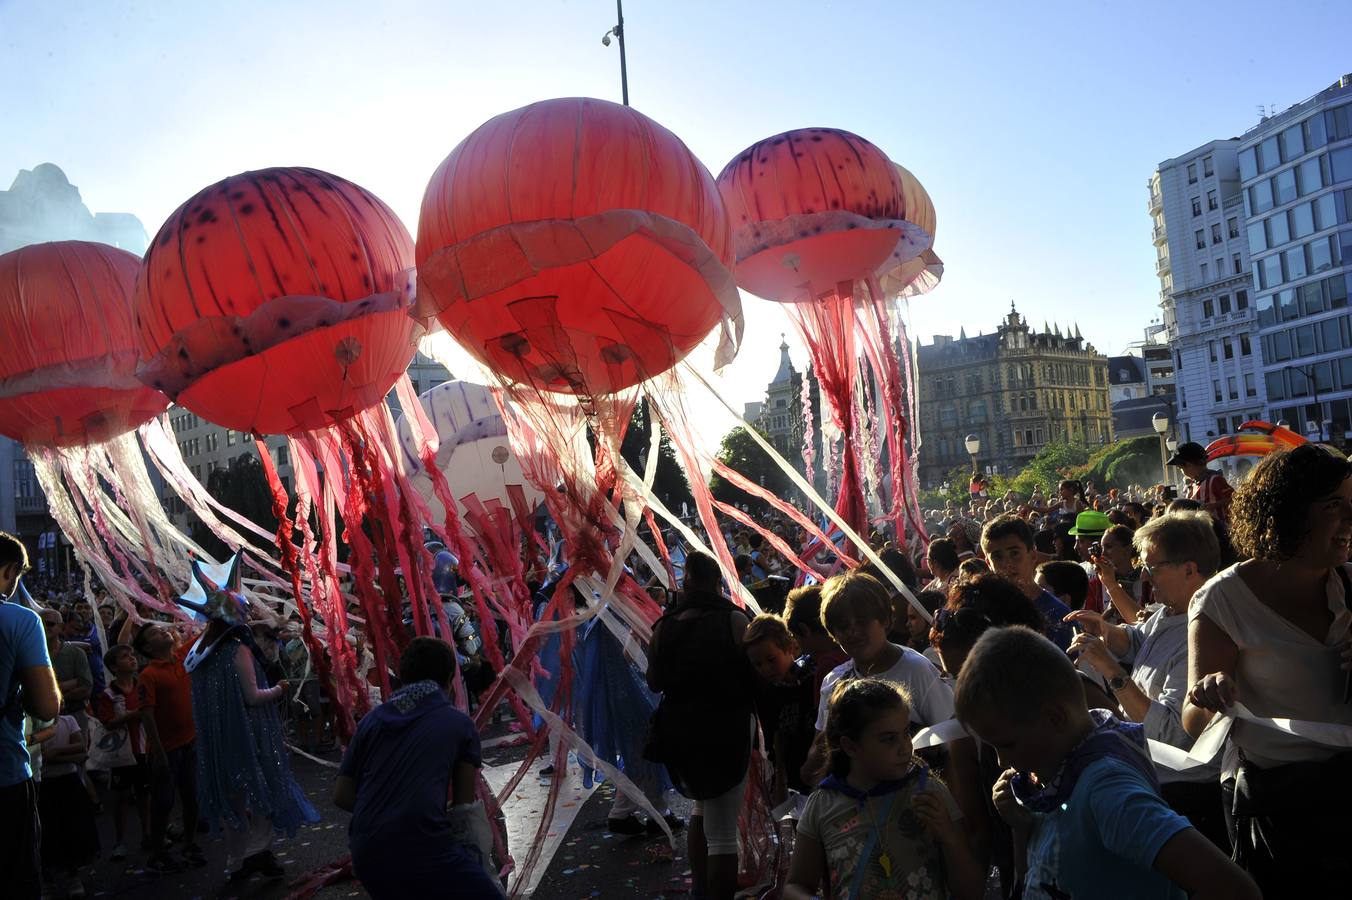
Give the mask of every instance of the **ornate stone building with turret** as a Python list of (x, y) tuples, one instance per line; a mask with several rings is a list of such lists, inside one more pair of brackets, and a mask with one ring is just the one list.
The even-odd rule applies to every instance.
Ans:
[[(767, 385), (765, 400), (758, 410), (755, 422), (779, 452), (801, 472), (805, 469), (802, 454), (806, 423), (802, 402), (802, 390), (804, 374), (799, 372), (790, 360), (788, 342), (781, 336), (779, 367), (772, 381)], [(816, 453), (814, 466), (815, 486), (820, 490), (825, 490), (825, 478), (821, 452), (821, 403), (817, 381), (809, 368), (807, 372), (809, 397), (813, 412), (813, 442)]]
[(1114, 440), (1106, 358), (1082, 338), (1077, 324), (1063, 335), (1059, 326), (1033, 331), (1011, 302), (1011, 311), (993, 334), (968, 338), (963, 330), (958, 339), (936, 335), (932, 345), (916, 347), (920, 410), (920, 477), (922, 484), (938, 484), (955, 467), (972, 466), (964, 438), (973, 433), (981, 440), (976, 462), (986, 472), (1015, 473), (1049, 442), (1060, 441), (1097, 446)]

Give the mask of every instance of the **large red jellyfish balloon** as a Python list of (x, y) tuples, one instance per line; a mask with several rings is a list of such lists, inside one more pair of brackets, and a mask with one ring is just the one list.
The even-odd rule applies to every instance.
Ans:
[(29, 445), (72, 446), (100, 442), (131, 430), (163, 411), (168, 405), (164, 394), (140, 384), (135, 375), (137, 356), (130, 300), (141, 261), (131, 253), (103, 244), (80, 241), (66, 241), (28, 246), (0, 256), (0, 332), (8, 337), (6, 349), (0, 356), (0, 433)]
[(865, 278), (892, 260), (900, 264), (928, 249), (933, 237), (915, 222), (908, 207), (908, 196), (897, 168), (879, 148), (857, 135), (833, 128), (806, 128), (777, 135), (758, 142), (736, 156), (719, 175), (718, 182), (732, 227), (737, 259), (737, 281), (741, 287), (761, 297), (783, 302), (809, 301), (840, 284)]
[(413, 243), (405, 227), (381, 200), (352, 182), (314, 169), (291, 167), (247, 172), (216, 183), (187, 200), (162, 226), (145, 258), (137, 285), (136, 308), (142, 379), (210, 422), (253, 434), (295, 433), (328, 426), (382, 400), (415, 353), (416, 325), (407, 312)]
[(508, 380), (548, 390), (594, 395), (612, 393), (672, 367), (722, 321), (725, 329), (720, 361), (730, 360), (741, 325), (740, 303), (731, 274), (733, 255), (727, 220), (712, 176), (674, 134), (632, 109), (593, 98), (545, 100), (495, 117), (471, 133), (435, 171), (423, 199), (417, 243), (419, 311), (435, 315), (468, 351)]
[(789, 304), (789, 314), (804, 337), (833, 420), (842, 434), (837, 511), (859, 532), (869, 524), (858, 450), (870, 417), (866, 408), (855, 409), (858, 359), (866, 356), (882, 389), (888, 414), (882, 424), (893, 459), (893, 514), (901, 537), (900, 469), (902, 375), (892, 352), (887, 306), (878, 274), (895, 270), (929, 248), (933, 237), (917, 220), (914, 193), (908, 193), (902, 173), (880, 149), (857, 135), (836, 129), (808, 128), (779, 134), (752, 145), (729, 162), (717, 179), (733, 228), (738, 285), (760, 296)]

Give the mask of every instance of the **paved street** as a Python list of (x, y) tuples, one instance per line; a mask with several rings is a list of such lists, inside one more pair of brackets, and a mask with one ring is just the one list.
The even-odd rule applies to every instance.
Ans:
[[(586, 790), (574, 764), (558, 800), (558, 818), (546, 838), (540, 861), (523, 895), (542, 900), (572, 900), (595, 897), (658, 897), (688, 894), (689, 887), (683, 833), (677, 832), (675, 857), (665, 837), (610, 835), (606, 830), (606, 815), (615, 794), (608, 785)], [(90, 897), (189, 900), (271, 900), (288, 896), (298, 878), (345, 855), (348, 815), (330, 804), (334, 768), (293, 755), (295, 776), (322, 816), (320, 824), (302, 830), (295, 839), (274, 845), (275, 852), (288, 873), (286, 879), (267, 883), (256, 877), (242, 884), (229, 884), (224, 877), (224, 843), (206, 836), (201, 840), (210, 865), (167, 875), (149, 875), (142, 870), (143, 855), (135, 852), (126, 861), (115, 863), (105, 857), (113, 843), (112, 818), (107, 811), (100, 818), (100, 832), (106, 854), (84, 879)], [(506, 806), (511, 853), (520, 862), (535, 834), (548, 791), (548, 782), (532, 771)], [(525, 754), (524, 746), (503, 746), (500, 741), (511, 743), (512, 736), (500, 727), (485, 735), (485, 775), (496, 790), (510, 779)], [(348, 880), (328, 886), (315, 896), (322, 898), (366, 896), (356, 881)], [(676, 797), (676, 810), (687, 817), (689, 804)], [(327, 762), (337, 764), (337, 752), (322, 755)]]

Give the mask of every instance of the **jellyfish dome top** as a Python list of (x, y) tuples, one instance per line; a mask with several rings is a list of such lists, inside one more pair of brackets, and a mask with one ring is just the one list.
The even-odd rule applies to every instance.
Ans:
[(251, 434), (289, 434), (324, 427), (380, 402), (403, 372), (414, 354), (418, 326), (408, 315), (413, 248), (410, 235), (389, 207), (368, 191), (339, 177), (310, 168), (288, 167), (246, 172), (210, 185), (183, 203), (161, 227), (145, 257), (136, 288), (135, 312), (141, 379), (210, 422)]
[(0, 328), (10, 339), (10, 345), (0, 357), (0, 433), (29, 445), (65, 447), (101, 442), (128, 432), (162, 412), (169, 405), (164, 394), (136, 380), (136, 345), (130, 301), (141, 261), (131, 253), (103, 244), (81, 241), (64, 241), (26, 246), (0, 256)]
[(434, 172), (423, 198), (417, 243), (418, 311), (436, 317), (466, 350), (505, 379), (542, 390), (585, 395), (611, 394), (669, 369), (722, 323), (719, 362), (731, 360), (741, 329), (741, 307), (732, 276), (733, 246), (717, 187), (707, 170), (674, 134), (633, 109), (593, 98), (566, 98), (539, 102), (494, 117), (466, 137)]
[[(436, 466), (441, 470), (458, 505), (460, 517), (477, 530), (484, 528), (484, 518), (491, 518), (497, 510), (504, 510), (529, 529), (531, 516), (541, 499), (541, 492), (528, 481), (509, 441), (507, 427), (490, 388), (473, 382), (460, 380), (442, 383), (419, 396), (420, 403), (438, 439)], [(445, 518), (445, 511), (435, 492), (432, 477), (420, 464), (420, 447), (408, 416), (402, 414), (397, 425), (406, 468), (413, 473), (410, 477), (437, 522)]]
[(897, 167), (878, 147), (851, 132), (828, 128), (804, 128), (769, 137), (738, 153), (717, 178), (733, 231), (739, 286), (759, 296), (781, 302), (810, 301), (839, 284), (863, 279), (890, 262), (907, 262), (929, 247), (933, 240), (907, 204), (916, 202), (909, 196)]

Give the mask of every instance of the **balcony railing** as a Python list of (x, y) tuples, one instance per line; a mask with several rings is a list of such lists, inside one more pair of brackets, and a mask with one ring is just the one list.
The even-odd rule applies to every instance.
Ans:
[(1149, 196), (1148, 203), (1148, 211), (1153, 214), (1162, 208), (1162, 194), (1158, 192), (1152, 191)]
[(1154, 225), (1152, 229), (1152, 235), (1154, 243), (1159, 244), (1165, 241), (1166, 237), (1166, 232), (1163, 225)]
[(19, 496), (15, 498), (15, 512), (20, 515), (41, 514), (47, 512), (47, 506), (45, 497), (38, 495), (36, 496)]
[(1158, 257), (1156, 269), (1157, 275), (1162, 276), (1171, 270), (1170, 257), (1166, 255), (1167, 256)]

